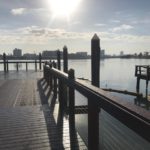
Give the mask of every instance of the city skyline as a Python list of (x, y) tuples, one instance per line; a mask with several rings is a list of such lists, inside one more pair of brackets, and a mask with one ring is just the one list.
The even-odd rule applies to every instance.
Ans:
[[(134, 0), (130, 1), (118, 0), (76, 0), (76, 3), (71, 4), (68, 0), (62, 0), (63, 4), (58, 0), (54, 3), (54, 0), (27, 0), (19, 1), (15, 0), (11, 1), (7, 0), (3, 1), (1, 0), (0, 11), (0, 44), (1, 52), (9, 53), (16, 47), (20, 48), (25, 50), (25, 53), (39, 52), (45, 49), (58, 49), (62, 50), (63, 46), (67, 45), (70, 54), (79, 51), (84, 51), (90, 53), (91, 43), (91, 39), (95, 32), (100, 37), (101, 41), (101, 48), (106, 50), (108, 54), (119, 54), (121, 50), (127, 53), (137, 53), (146, 51), (150, 51), (150, 33), (147, 31), (150, 31), (150, 0)], [(60, 6), (56, 7), (59, 2)]]

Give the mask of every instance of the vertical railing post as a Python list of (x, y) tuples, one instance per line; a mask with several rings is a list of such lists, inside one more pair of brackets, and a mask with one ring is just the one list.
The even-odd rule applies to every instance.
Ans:
[(7, 73), (9, 70), (9, 63), (7, 59)]
[[(52, 76), (52, 74), (48, 73), (49, 75), (48, 74), (49, 80), (49, 84), (51, 91), (53, 89)], [(50, 60), (49, 66), (51, 70), (52, 67), (52, 62)]]
[(61, 111), (64, 111), (65, 107), (64, 100), (64, 85), (62, 80), (60, 78), (59, 80), (59, 99), (60, 107)]
[[(57, 79), (54, 75), (53, 79), (54, 87), (54, 97), (57, 98)], [(57, 62), (53, 61), (53, 67), (56, 68), (56, 63)]]
[(137, 93), (141, 92), (140, 91), (140, 77), (137, 77), (136, 90)]
[[(88, 97), (88, 149), (91, 150), (98, 150), (99, 148), (99, 105), (97, 103), (95, 98), (93, 97)], [(99, 83), (100, 73), (100, 41), (99, 37), (95, 34), (92, 39), (91, 42), (91, 75), (92, 85), (99, 87), (100, 87), (100, 81)]]
[(6, 72), (6, 55), (7, 54), (3, 53), (3, 60), (4, 68), (4, 72)]
[(42, 57), (41, 53), (39, 53), (39, 70), (41, 70), (41, 63)]
[(57, 66), (58, 70), (61, 70), (61, 67), (60, 58), (61, 60), (60, 55), (60, 51), (58, 49), (57, 54)]
[(99, 87), (100, 87), (100, 81), (99, 83), (100, 79), (100, 41), (99, 37), (95, 34), (92, 39), (91, 42), (91, 76), (92, 80), (90, 81), (92, 81), (92, 85)]
[(63, 49), (63, 71), (67, 73), (68, 71), (68, 51), (66, 46), (64, 46)]
[(46, 79), (46, 61), (43, 66), (43, 78)]
[[(69, 120), (73, 126), (75, 123), (75, 92), (74, 88), (70, 87), (69, 88)], [(72, 69), (70, 69), (68, 73), (68, 79), (74, 81), (75, 77), (74, 74), (74, 70)]]

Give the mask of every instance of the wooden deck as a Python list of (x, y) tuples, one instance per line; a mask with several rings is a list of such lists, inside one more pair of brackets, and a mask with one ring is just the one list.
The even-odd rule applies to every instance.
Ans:
[(57, 100), (52, 97), (53, 93), (49, 93), (49, 88), (46, 83), (42, 78), (42, 72), (31, 72), (33, 71), (27, 73), (23, 72), (11, 72), (8, 74), (4, 74), (0, 71), (0, 150), (52, 150), (75, 149), (79, 150), (79, 149), (83, 150), (87, 149), (85, 144), (79, 135), (74, 129), (70, 128), (71, 124), (69, 124), (68, 117), (67, 115), (63, 115), (59, 112)]

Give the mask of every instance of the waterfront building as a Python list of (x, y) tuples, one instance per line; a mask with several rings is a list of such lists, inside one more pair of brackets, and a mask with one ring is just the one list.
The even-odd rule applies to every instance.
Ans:
[(22, 56), (24, 56), (24, 58), (29, 59), (35, 59), (36, 58), (36, 54), (34, 53), (26, 53)]
[(16, 57), (21, 57), (22, 55), (22, 50), (17, 48), (16, 47), (13, 51), (13, 56)]
[[(48, 50), (44, 50), (42, 53), (42, 58), (56, 58), (57, 54), (57, 50), (52, 50), (54, 51)], [(62, 57), (62, 53), (61, 51), (61, 55)]]
[(105, 50), (103, 48), (100, 52), (100, 57), (103, 58), (105, 57)]
[(124, 54), (124, 52), (122, 51), (120, 51), (120, 56), (123, 56)]

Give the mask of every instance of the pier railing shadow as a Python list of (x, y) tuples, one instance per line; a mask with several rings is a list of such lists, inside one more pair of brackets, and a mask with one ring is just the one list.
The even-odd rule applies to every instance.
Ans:
[[(38, 84), (38, 88), (42, 105), (42, 108), (46, 122), (48, 134), (50, 146), (53, 149), (61, 149), (61, 150), (65, 149), (65, 140), (63, 136), (64, 135), (63, 130), (68, 130), (68, 138), (70, 143), (66, 143), (69, 144), (70, 144), (70, 148), (79, 150), (77, 132), (76, 134), (75, 126), (74, 122), (69, 120), (69, 122), (65, 121), (67, 117), (66, 111), (65, 111), (62, 109), (60, 107), (58, 103), (57, 94), (54, 94), (52, 88), (49, 83), (48, 84), (44, 78), (40, 79), (37, 83)], [(58, 107), (58, 111), (55, 111), (55, 107)]]

